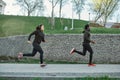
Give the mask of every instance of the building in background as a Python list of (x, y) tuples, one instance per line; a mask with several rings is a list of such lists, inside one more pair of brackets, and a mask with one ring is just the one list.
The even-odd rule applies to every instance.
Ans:
[(3, 0), (0, 0), (0, 14), (4, 14), (4, 11), (6, 4)]

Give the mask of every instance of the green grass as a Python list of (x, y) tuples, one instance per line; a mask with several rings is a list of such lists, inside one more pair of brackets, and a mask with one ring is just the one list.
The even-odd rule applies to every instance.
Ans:
[(116, 78), (103, 77), (86, 77), (84, 78), (66, 78), (63, 80), (120, 80)]
[[(33, 31), (34, 31), (37, 25), (42, 23), (43, 24), (45, 25), (45, 33), (48, 34), (81, 34), (83, 30), (84, 25), (88, 23), (88, 21), (80, 20), (76, 20), (75, 18), (74, 22), (74, 26), (75, 28), (74, 30), (70, 30), (71, 26), (71, 19), (67, 19), (63, 18), (60, 20), (59, 18), (55, 18), (55, 25), (54, 29), (51, 29), (50, 18), (46, 17), (35, 17), (19, 16), (12, 16), (4, 15), (0, 15), (0, 37), (8, 36), (19, 35), (29, 34)], [(92, 33), (97, 34), (105, 33), (106, 34), (120, 34), (120, 29), (116, 29), (110, 28), (111, 29), (106, 28), (102, 28), (98, 27), (96, 28), (91, 28)], [(69, 30), (68, 31), (64, 31), (64, 27), (67, 26)]]
[[(52, 80), (120, 80), (117, 78), (110, 78), (106, 76), (104, 77), (90, 77), (78, 78), (50, 78), (48, 79), (48, 78), (45, 80), (49, 80), (49, 79)], [(33, 80), (43, 80), (40, 78), (33, 78)]]
[[(63, 33), (61, 32), (65, 33), (67, 33), (63, 30), (65, 26), (68, 26), (69, 30), (71, 27), (71, 19), (61, 19), (62, 21), (62, 23), (61, 23), (59, 18), (55, 18), (55, 25), (54, 29), (51, 29), (50, 18), (46, 17), (35, 17), (19, 16), (14, 16), (0, 15), (0, 35), (1, 37), (4, 36), (19, 35), (28, 34), (32, 32), (34, 29), (35, 31), (35, 29), (37, 25), (42, 23), (43, 24), (45, 25), (45, 33), (48, 34)], [(85, 24), (89, 23), (87, 21), (79, 20), (75, 20), (75, 24), (76, 28), (82, 28)], [(70, 31), (66, 32), (69, 33), (69, 32)], [(74, 31), (73, 31), (74, 33), (76, 32)]]
[[(15, 63), (22, 64), (20, 63), (29, 64), (39, 64), (39, 59), (37, 59), (30, 57), (32, 58), (28, 57), (25, 57), (19, 60), (18, 59), (17, 57), (5, 56), (0, 56), (0, 63)], [(86, 64), (88, 63), (83, 63), (82, 61), (82, 63), (78, 61), (77, 62), (75, 61), (70, 61), (62, 60), (58, 61), (52, 60), (44, 59), (44, 62), (48, 64)], [(118, 63), (108, 63), (111, 64), (120, 64)], [(100, 63), (94, 63), (97, 64), (102, 64)], [(104, 64), (106, 63), (101, 63)]]
[[(119, 80), (119, 78), (111, 78), (104, 76), (106, 77), (91, 77), (77, 78), (24, 78), (23, 80)], [(21, 80), (23, 79), (21, 78), (0, 78), (0, 80), (13, 80), (11, 79), (17, 80)]]
[(91, 29), (91, 33), (100, 34), (120, 34), (120, 29), (114, 28), (96, 28), (92, 27)]
[[(0, 63), (21, 63), (34, 64), (38, 64), (39, 63), (39, 59), (29, 58), (24, 58), (19, 60), (15, 57), (7, 56), (0, 56)], [(48, 60), (44, 60), (44, 62), (46, 62), (48, 64), (78, 64), (78, 62), (74, 62), (64, 61), (60, 61)]]

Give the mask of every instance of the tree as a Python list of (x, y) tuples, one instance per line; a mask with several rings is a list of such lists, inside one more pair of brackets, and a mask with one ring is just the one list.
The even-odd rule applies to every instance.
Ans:
[(59, 0), (59, 15), (61, 26), (63, 26), (63, 20), (61, 19), (62, 15), (61, 17), (62, 11), (63, 6), (70, 0)]
[(43, 0), (16, 0), (17, 4), (21, 6), (22, 10), (24, 10), (26, 12), (27, 10), (27, 16), (31, 16), (31, 14), (37, 10), (40, 10), (38, 9), (43, 8)]
[(59, 0), (59, 16), (61, 19), (62, 8), (65, 4), (65, 2), (66, 4), (68, 0)]
[(90, 3), (91, 9), (95, 14), (96, 15), (95, 18), (94, 22), (97, 22), (99, 18), (101, 18), (104, 12), (103, 8), (102, 10), (102, 0), (101, 1), (101, 2), (99, 2), (92, 0), (93, 2), (91, 5)]
[(38, 1), (41, 3), (39, 4), (37, 9), (35, 10), (33, 14), (36, 14), (36, 16), (43, 16), (44, 14), (45, 6), (43, 0)]
[(73, 2), (74, 10), (76, 11), (76, 15), (77, 13), (80, 20), (80, 15), (83, 8), (84, 3), (85, 5), (85, 0), (74, 0), (71, 2)]
[(54, 14), (54, 9), (60, 0), (50, 0), (48, 1), (52, 4), (52, 8), (51, 17), (51, 25), (52, 23), (51, 29), (53, 29), (55, 25), (55, 21)]
[(100, 19), (104, 20), (103, 21), (103, 25), (104, 27), (106, 23), (108, 18), (116, 11), (114, 10), (118, 10), (115, 8), (117, 8), (119, 0), (91, 0), (93, 1), (93, 5), (92, 8), (94, 13), (96, 14), (95, 21), (96, 22)]

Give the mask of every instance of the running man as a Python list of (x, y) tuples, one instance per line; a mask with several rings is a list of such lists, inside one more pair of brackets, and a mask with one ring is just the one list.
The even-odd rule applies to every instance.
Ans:
[(96, 66), (96, 65), (92, 63), (93, 53), (93, 51), (90, 45), (90, 43), (96, 44), (95, 43), (95, 41), (91, 40), (90, 37), (91, 36), (90, 33), (90, 28), (88, 24), (86, 25), (85, 25), (83, 33), (84, 33), (83, 40), (83, 52), (77, 51), (74, 47), (70, 52), (70, 54), (77, 53), (83, 56), (85, 56), (87, 51), (90, 53), (89, 59), (89, 63), (88, 66)]

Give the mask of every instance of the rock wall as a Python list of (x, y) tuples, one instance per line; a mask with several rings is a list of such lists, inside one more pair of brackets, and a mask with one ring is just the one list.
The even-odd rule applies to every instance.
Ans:
[[(89, 53), (87, 52), (86, 56), (82, 56), (76, 53), (72, 55), (69, 54), (70, 51), (73, 47), (77, 49), (78, 50), (82, 51), (83, 47), (82, 46), (83, 36), (82, 34), (78, 35), (80, 34), (56, 34), (52, 35), (46, 35), (46, 43), (41, 43), (41, 47), (43, 48), (44, 52), (44, 59), (50, 60), (61, 61), (65, 60), (66, 61), (73, 61), (83, 63), (87, 63), (89, 59)], [(96, 41), (96, 44), (91, 44), (92, 47), (94, 52), (93, 58), (93, 62), (98, 63), (120, 63), (120, 34), (92, 34), (90, 38)], [(25, 35), (27, 36), (14, 36), (2, 38), (0, 38), (0, 55), (11, 56), (17, 56), (18, 51), (19, 52), (30, 53), (32, 52), (32, 45), (27, 43), (27, 37), (29, 36)], [(39, 53), (36, 54), (35, 58), (39, 58)], [(33, 40), (33, 36), (31, 40)]]

